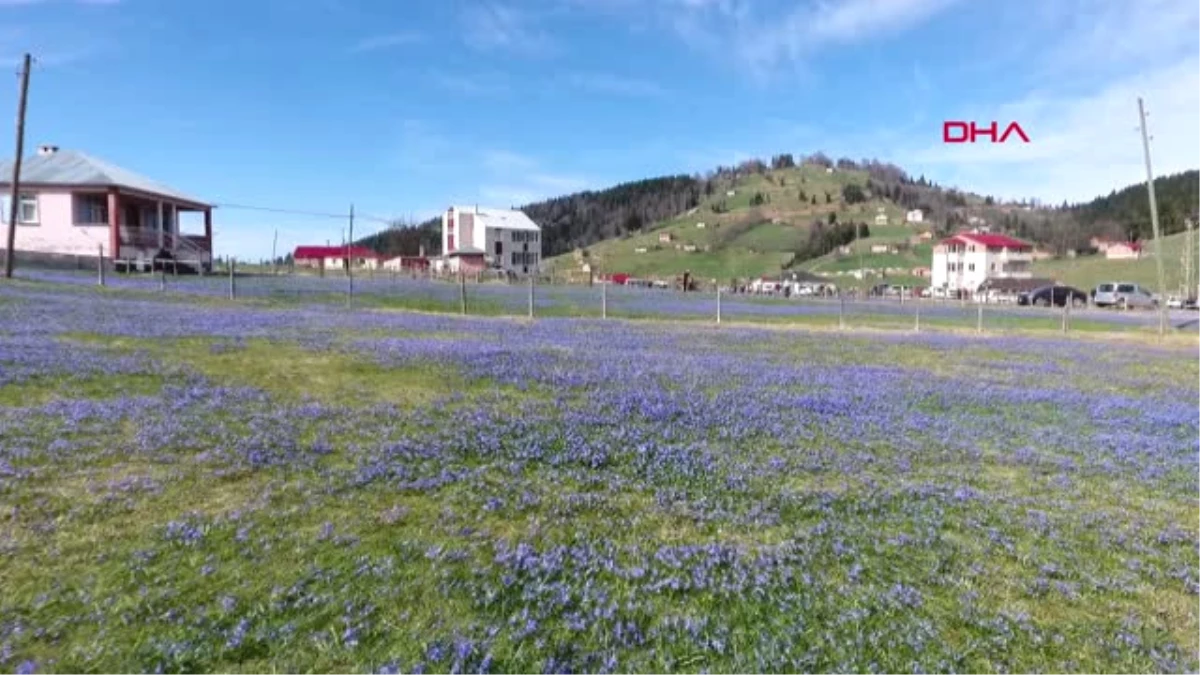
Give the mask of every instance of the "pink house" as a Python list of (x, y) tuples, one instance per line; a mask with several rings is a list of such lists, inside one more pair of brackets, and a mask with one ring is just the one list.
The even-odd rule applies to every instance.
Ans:
[[(199, 272), (212, 270), (212, 210), (214, 206), (112, 164), (75, 151), (61, 151), (55, 146), (40, 146), (36, 155), (22, 161), (14, 250), (20, 253), (47, 257), (96, 256), (101, 250), (120, 269), (150, 269), (167, 260)], [(0, 233), (7, 237), (12, 168), (11, 162), (0, 162)], [(204, 234), (181, 234), (178, 215), (188, 212), (203, 213)]]

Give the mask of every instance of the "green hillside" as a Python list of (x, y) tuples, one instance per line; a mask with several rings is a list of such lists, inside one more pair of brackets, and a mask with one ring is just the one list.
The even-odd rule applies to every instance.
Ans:
[[(1108, 260), (1101, 254), (1081, 257), (1039, 261), (1034, 264), (1034, 276), (1050, 278), (1088, 291), (1100, 283), (1108, 281), (1127, 281), (1142, 284), (1149, 288), (1157, 288), (1157, 277), (1153, 240), (1145, 240), (1143, 254), (1139, 260)], [(1177, 233), (1163, 238), (1163, 265), (1167, 294), (1177, 293), (1182, 280), (1183, 266), (1182, 262), (1186, 233)], [(1193, 233), (1192, 286), (1196, 283), (1196, 266), (1200, 256), (1199, 244), (1200, 238)]]
[[(778, 273), (793, 259), (793, 252), (805, 243), (814, 219), (827, 223), (832, 212), (838, 222), (873, 222), (880, 207), (891, 223), (902, 223), (904, 210), (890, 202), (871, 198), (856, 204), (846, 204), (842, 193), (846, 185), (868, 186), (867, 171), (849, 170), (826, 171), (823, 167), (807, 165), (752, 174), (727, 184), (717, 184), (697, 205), (680, 216), (613, 239), (602, 241), (583, 249), (594, 268), (606, 273), (617, 272), (642, 277), (673, 277), (687, 271), (701, 279), (744, 278)], [(581, 261), (573, 253), (547, 259), (552, 269), (560, 272), (578, 268)], [(905, 240), (918, 229), (895, 225), (884, 229), (885, 240)], [(671, 236), (669, 241), (659, 241), (663, 234)]]

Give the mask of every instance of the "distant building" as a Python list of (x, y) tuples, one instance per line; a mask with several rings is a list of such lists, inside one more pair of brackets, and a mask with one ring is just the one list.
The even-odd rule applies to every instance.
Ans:
[(694, 252), (698, 249), (695, 245), (689, 244), (684, 246), (683, 247), (683, 251), (686, 252)]
[(672, 240), (672, 234), (668, 232), (659, 233), (658, 240), (661, 243), (670, 243)]
[(699, 229), (706, 229), (706, 223), (704, 222), (697, 222), (696, 224), (696, 228)]
[(870, 253), (877, 253), (881, 254), (888, 253), (896, 254), (898, 249), (893, 245), (885, 244), (873, 244), (870, 249)]
[(875, 226), (886, 226), (888, 223), (888, 218), (886, 214), (880, 214), (875, 216), (874, 221)]
[(921, 278), (926, 278), (930, 277), (931, 273), (931, 269), (928, 267), (915, 267), (911, 269), (910, 274), (913, 276)]
[(397, 256), (383, 261), (381, 267), (386, 270), (397, 271), (424, 272), (429, 269), (431, 265), (430, 259), (422, 255), (416, 256)]
[(373, 269), (378, 267), (381, 261), (381, 257), (376, 251), (360, 246), (345, 245), (341, 246), (297, 246), (292, 254), (295, 266), (329, 270), (346, 270), (352, 268)]
[(460, 263), (451, 262), (451, 267), (455, 267), (466, 260), (466, 264), (474, 265), (473, 255), (476, 250), (483, 255), (486, 267), (520, 274), (537, 273), (542, 260), (542, 247), (541, 228), (522, 211), (490, 208), (451, 206), (442, 214), (442, 249), (447, 257), (459, 251), (466, 252), (466, 256), (459, 256)]
[(648, 249), (645, 247), (638, 247), (637, 249), (636, 247), (634, 252), (638, 254), (642, 254), (646, 253)]
[(931, 271), (931, 286), (951, 291), (975, 292), (988, 279), (1019, 279), (1032, 277), (1031, 267), (1033, 246), (1028, 243), (1005, 235), (976, 233), (961, 233), (941, 241), (934, 247)]
[(1106, 258), (1112, 260), (1135, 259), (1140, 259), (1143, 247), (1140, 242), (1114, 242), (1107, 245), (1104, 251)]
[(918, 209), (907, 211), (905, 218), (907, 223), (922, 223), (924, 214), (922, 210)]
[(489, 267), (486, 257), (482, 249), (461, 247), (446, 255), (446, 270), (452, 273), (472, 274), (484, 271)]

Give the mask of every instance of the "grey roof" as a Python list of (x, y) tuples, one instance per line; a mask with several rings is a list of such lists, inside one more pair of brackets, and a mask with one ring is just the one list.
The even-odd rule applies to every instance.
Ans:
[[(172, 198), (198, 205), (210, 206), (208, 203), (133, 172), (77, 151), (61, 150), (47, 155), (34, 155), (23, 160), (21, 168), (21, 182), (29, 184), (43, 184), (102, 187), (115, 186)], [(0, 185), (6, 185), (11, 181), (12, 161), (0, 161)]]

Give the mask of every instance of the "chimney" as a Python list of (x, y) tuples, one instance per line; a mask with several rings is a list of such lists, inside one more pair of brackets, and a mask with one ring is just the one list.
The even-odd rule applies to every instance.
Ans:
[(39, 156), (49, 156), (54, 154), (58, 152), (59, 147), (55, 145), (40, 145), (37, 152)]

